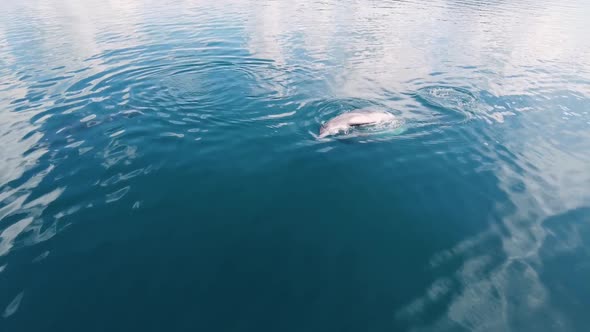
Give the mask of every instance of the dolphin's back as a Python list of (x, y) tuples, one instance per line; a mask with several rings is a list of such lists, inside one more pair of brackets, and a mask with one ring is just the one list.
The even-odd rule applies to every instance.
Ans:
[(393, 117), (393, 115), (387, 112), (379, 111), (355, 111), (346, 113), (340, 115), (331, 120), (340, 123), (346, 123), (347, 125), (354, 126), (367, 125), (381, 122), (391, 120)]
[(381, 123), (393, 121), (395, 118), (393, 114), (385, 111), (363, 110), (358, 110), (341, 114), (333, 118), (320, 127), (320, 137), (324, 137), (337, 134), (337, 133), (345, 131), (353, 127), (358, 126), (375, 125)]

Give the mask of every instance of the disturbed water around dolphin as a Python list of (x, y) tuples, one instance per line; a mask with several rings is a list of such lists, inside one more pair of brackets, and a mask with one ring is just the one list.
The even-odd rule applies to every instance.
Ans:
[[(585, 1), (347, 1), (115, 1), (27, 0), (4, 2), (0, 14), (0, 331), (585, 331), (590, 324), (586, 311), (590, 303), (590, 78), (589, 4)], [(390, 112), (400, 121), (395, 127), (356, 131), (329, 139), (317, 139), (321, 125), (340, 114), (364, 108)]]

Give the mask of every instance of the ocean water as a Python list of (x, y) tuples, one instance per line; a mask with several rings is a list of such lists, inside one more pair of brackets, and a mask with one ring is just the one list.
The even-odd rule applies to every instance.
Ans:
[[(183, 0), (156, 1), (142, 0), (26, 0), (0, 2), (0, 331), (319, 331), (588, 331), (590, 327), (590, 99), (590, 3), (584, 0), (444, 1), (299, 0), (295, 1)], [(399, 126), (377, 130), (355, 130), (345, 135), (318, 140), (319, 127), (337, 114), (363, 108), (386, 110), (399, 118)]]

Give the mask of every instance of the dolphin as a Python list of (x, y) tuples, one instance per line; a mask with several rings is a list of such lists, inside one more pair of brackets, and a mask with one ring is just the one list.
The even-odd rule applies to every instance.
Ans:
[(396, 121), (396, 117), (392, 114), (390, 112), (364, 109), (343, 113), (333, 118), (322, 125), (319, 132), (319, 138), (323, 138), (345, 132), (349, 131), (352, 127), (367, 126), (390, 123)]

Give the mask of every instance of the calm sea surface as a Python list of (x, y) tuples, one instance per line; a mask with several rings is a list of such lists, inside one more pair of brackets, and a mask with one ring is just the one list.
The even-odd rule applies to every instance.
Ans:
[[(590, 4), (587, 0), (498, 0), (372, 1), (104, 0), (0, 0), (0, 330), (8, 332), (49, 331), (252, 331), (256, 332), (399, 331), (588, 331), (590, 327)], [(338, 114), (364, 108), (390, 111), (401, 123), (391, 130), (361, 130), (329, 139), (316, 138), (320, 125)]]

